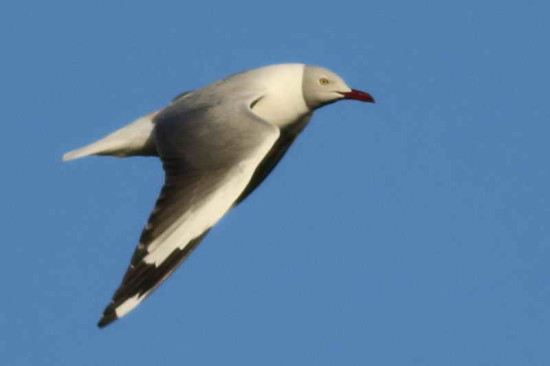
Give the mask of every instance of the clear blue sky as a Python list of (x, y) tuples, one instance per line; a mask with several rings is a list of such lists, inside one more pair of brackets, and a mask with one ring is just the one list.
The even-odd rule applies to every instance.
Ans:
[[(410, 1), (376, 1), (304, 2), (281, 0), (274, 2), (113, 1), (100, 3), (67, 1), (3, 2), (0, 11), (0, 91), (3, 125), (0, 161), (2, 167), (0, 285), (0, 364), (5, 365), (434, 365), (550, 365), (550, 143), (548, 2)], [(272, 176), (250, 199), (227, 216), (171, 279), (129, 316), (102, 331), (95, 327), (97, 320), (119, 282), (164, 178), (158, 160), (147, 158), (121, 159), (92, 157), (64, 165), (60, 156), (166, 104), (173, 96), (241, 70), (279, 62), (304, 62), (326, 66), (340, 74), (354, 87), (372, 92), (379, 104), (339, 103), (321, 110)]]

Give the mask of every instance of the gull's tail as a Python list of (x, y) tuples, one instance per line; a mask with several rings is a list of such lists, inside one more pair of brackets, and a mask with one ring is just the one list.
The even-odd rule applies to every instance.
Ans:
[(153, 124), (152, 120), (157, 113), (155, 112), (141, 118), (99, 140), (81, 148), (70, 151), (63, 155), (62, 161), (68, 161), (92, 155), (107, 155), (121, 157), (134, 156), (138, 155), (145, 156), (157, 155), (153, 137), (152, 138)]
[(111, 153), (113, 149), (117, 144), (115, 141), (111, 141), (104, 139), (100, 140), (86, 146), (71, 151), (64, 154), (62, 158), (64, 162), (88, 156), (93, 155), (112, 155), (116, 156), (115, 153)]

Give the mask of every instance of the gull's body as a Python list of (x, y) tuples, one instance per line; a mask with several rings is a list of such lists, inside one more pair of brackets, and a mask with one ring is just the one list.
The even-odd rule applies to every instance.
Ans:
[(237, 74), (197, 90), (182, 94), (164, 109), (150, 114), (90, 145), (66, 154), (63, 160), (69, 160), (93, 154), (120, 156), (157, 156), (162, 160), (166, 175), (165, 183), (138, 245), (126, 274), (110, 305), (106, 309), (99, 325), (104, 326), (123, 316), (134, 308), (168, 277), (198, 244), (207, 233), (224, 215), (257, 187), (277, 164), (297, 136), (308, 123), (314, 110), (323, 105), (345, 98), (373, 102), (371, 95), (348, 88), (340, 77), (325, 69), (301, 64), (283, 64), (264, 67)]

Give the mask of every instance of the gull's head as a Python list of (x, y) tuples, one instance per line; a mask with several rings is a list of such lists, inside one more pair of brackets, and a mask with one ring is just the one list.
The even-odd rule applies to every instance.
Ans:
[(350, 88), (342, 78), (330, 70), (317, 66), (305, 65), (302, 83), (302, 92), (307, 105), (312, 110), (333, 102), (344, 99), (352, 99), (367, 102), (374, 103), (374, 98), (368, 93)]
[(318, 108), (343, 99), (353, 99), (365, 102), (375, 102), (370, 94), (350, 88), (339, 75), (321, 67), (295, 63), (293, 64), (284, 64), (272, 65), (252, 70), (230, 77), (227, 81), (233, 81), (238, 84), (228, 83), (228, 94), (233, 94), (241, 87), (246, 96), (250, 95), (250, 106), (253, 112), (262, 118), (280, 127), (296, 122), (300, 118)]

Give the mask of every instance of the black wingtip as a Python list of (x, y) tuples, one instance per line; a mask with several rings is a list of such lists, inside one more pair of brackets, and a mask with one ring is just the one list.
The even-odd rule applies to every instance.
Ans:
[(113, 310), (112, 312), (108, 312), (104, 313), (102, 318), (100, 320), (97, 325), (99, 328), (103, 328), (110, 324), (118, 319), (115, 312)]

